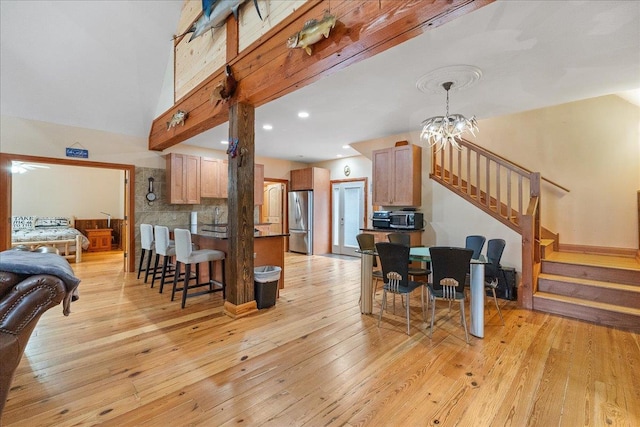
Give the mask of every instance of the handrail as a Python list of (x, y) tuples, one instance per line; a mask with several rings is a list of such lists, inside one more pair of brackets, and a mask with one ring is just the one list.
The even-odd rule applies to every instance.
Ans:
[[(479, 146), (468, 140), (463, 139), (459, 142), (461, 146), (472, 146), (475, 151), (479, 151), (484, 155), (491, 158), (500, 163), (504, 163), (504, 166), (512, 168), (514, 170), (518, 169), (526, 174), (532, 173), (532, 171), (522, 166), (499, 155), (491, 152)], [(545, 177), (541, 176), (541, 179), (566, 192), (570, 192), (571, 190)]]

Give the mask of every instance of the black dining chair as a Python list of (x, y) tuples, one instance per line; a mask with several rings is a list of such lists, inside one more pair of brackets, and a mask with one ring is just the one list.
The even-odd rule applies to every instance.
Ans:
[[(468, 235), (465, 240), (465, 248), (473, 250), (473, 254), (472, 259), (478, 259), (481, 253), (483, 248), (486, 241), (486, 237), (481, 235)], [(465, 286), (470, 287), (470, 275), (468, 272), (465, 279)]]
[[(409, 252), (409, 247), (398, 244), (384, 242), (380, 242), (375, 244), (382, 266), (384, 283), (382, 301), (378, 321), (379, 327), (383, 312), (387, 306), (387, 293), (400, 294), (406, 297), (406, 308), (407, 334), (410, 335), (410, 294), (415, 290), (423, 287), (423, 283), (409, 280), (408, 268)], [(421, 303), (423, 318), (424, 320), (424, 295), (422, 292), (421, 297)]]
[(460, 305), (460, 319), (465, 332), (465, 338), (468, 345), (469, 341), (468, 331), (466, 323), (464, 285), (466, 275), (469, 269), (473, 253), (471, 249), (451, 247), (430, 247), (429, 250), (431, 259), (432, 273), (432, 282), (428, 284), (429, 290), (429, 297), (432, 310), (431, 316), (430, 339), (432, 336), (435, 320), (435, 311), (436, 301), (448, 301), (450, 310), (451, 303), (457, 301)]
[[(400, 244), (410, 248), (410, 235), (406, 233), (388, 233), (387, 237), (390, 243)], [(413, 267), (409, 265), (408, 273), (414, 281), (416, 277), (422, 277), (424, 282), (427, 282), (430, 271), (428, 268), (421, 268)]]
[(486, 240), (485, 236), (479, 235), (468, 235), (465, 240), (465, 248), (473, 250), (473, 254), (472, 259), (478, 259), (483, 249)]
[(503, 325), (505, 324), (497, 299), (496, 291), (499, 281), (499, 277), (504, 274), (501, 268), (500, 262), (506, 245), (505, 239), (490, 239), (487, 244), (487, 256), (489, 263), (485, 265), (485, 276), (484, 280), (485, 286), (485, 295), (487, 290), (488, 291), (492, 292), (493, 297), (498, 313)]

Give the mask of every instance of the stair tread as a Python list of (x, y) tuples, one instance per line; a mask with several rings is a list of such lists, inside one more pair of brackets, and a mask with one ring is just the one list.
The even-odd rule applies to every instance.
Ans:
[(545, 259), (541, 261), (544, 263), (549, 263), (569, 265), (576, 265), (586, 267), (591, 267), (601, 269), (619, 270), (633, 272), (637, 272), (638, 268), (631, 267), (627, 267), (620, 265), (606, 265), (590, 263), (589, 261), (584, 261), (574, 260), (570, 261), (557, 259)]
[(640, 308), (626, 307), (617, 305), (579, 298), (560, 295), (544, 292), (535, 292), (534, 298), (550, 300), (578, 305), (585, 307), (596, 308), (613, 312), (622, 313), (631, 315), (640, 316)]
[(540, 242), (541, 246), (548, 246), (553, 245), (554, 241), (553, 239), (541, 239)]
[(610, 289), (614, 289), (640, 293), (640, 286), (598, 280), (572, 277), (548, 273), (540, 273), (539, 279), (544, 279), (567, 283), (575, 283), (583, 285), (592, 286)]

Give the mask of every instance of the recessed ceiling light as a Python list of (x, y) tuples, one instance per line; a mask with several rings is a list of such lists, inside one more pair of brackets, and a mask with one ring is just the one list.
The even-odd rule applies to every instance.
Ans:
[(228, 141), (226, 140), (221, 140), (220, 142), (221, 144), (228, 145)]
[(301, 118), (307, 118), (309, 117), (309, 113), (304, 111), (300, 111), (298, 114), (298, 117)]
[(335, 156), (339, 158), (343, 157), (343, 155), (339, 154)]
[(348, 145), (343, 145), (342, 147), (343, 149), (347, 149), (352, 148)]
[(273, 128), (274, 127), (270, 124), (264, 124), (263, 127), (264, 130), (272, 130)]

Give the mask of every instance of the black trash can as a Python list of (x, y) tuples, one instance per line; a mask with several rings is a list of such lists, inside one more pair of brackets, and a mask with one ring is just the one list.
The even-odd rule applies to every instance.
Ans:
[(280, 278), (281, 271), (281, 267), (275, 266), (260, 266), (254, 268), (254, 292), (258, 310), (259, 309), (267, 308), (275, 305), (278, 287), (278, 282)]

